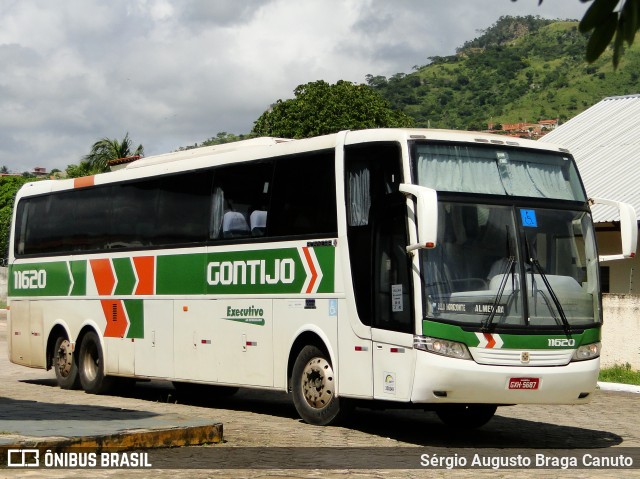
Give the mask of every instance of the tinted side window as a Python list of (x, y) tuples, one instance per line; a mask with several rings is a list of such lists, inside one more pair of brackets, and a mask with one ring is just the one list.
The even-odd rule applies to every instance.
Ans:
[(71, 191), (51, 197), (53, 217), (55, 224), (56, 237), (59, 241), (62, 251), (83, 251), (98, 250), (108, 248), (111, 241), (110, 227), (112, 220), (112, 186), (107, 186)]
[(162, 193), (157, 201), (158, 221), (154, 240), (156, 245), (167, 244), (195, 243), (205, 241), (208, 236), (211, 201), (210, 200), (211, 193), (212, 171), (199, 171), (183, 175), (164, 177), (160, 180), (159, 189)]
[(145, 246), (153, 244), (157, 219), (156, 210), (159, 180), (147, 180), (113, 185), (113, 192), (111, 231), (111, 243), (114, 248)]
[(219, 240), (242, 238), (333, 235), (337, 232), (334, 151), (328, 151), (261, 161), (257, 161), (174, 175), (66, 191), (50, 195), (26, 198), (18, 205), (18, 220), (16, 224), (16, 254), (45, 254), (83, 252), (125, 248), (129, 249), (203, 243), (208, 239)]
[(203, 242), (207, 240), (209, 226), (212, 171), (208, 170), (75, 190), (23, 199), (18, 208), (19, 218), (16, 224), (16, 254), (68, 253), (154, 246), (168, 246)]
[(37, 254), (53, 252), (82, 251), (100, 249), (104, 248), (108, 243), (110, 207), (111, 197), (109, 187), (84, 190), (80, 196), (78, 191), (71, 191), (58, 194), (25, 199), (26, 227), (22, 228), (24, 232), (24, 243), (21, 235), (18, 241), (19, 247), (24, 254)]
[(257, 237), (265, 236), (268, 217), (267, 213), (273, 172), (272, 162), (254, 162), (215, 169), (212, 199), (212, 209), (210, 225), (210, 238), (215, 239), (227, 239)]
[(169, 176), (147, 180), (118, 184), (113, 186), (113, 208), (110, 244), (110, 248), (146, 246), (156, 246), (195, 243), (206, 241), (208, 232), (208, 225), (212, 172), (209, 170)]
[(268, 236), (315, 235), (328, 235), (337, 233), (337, 219), (335, 191), (335, 167), (333, 151), (325, 152), (278, 159), (275, 168), (274, 186), (268, 228)]

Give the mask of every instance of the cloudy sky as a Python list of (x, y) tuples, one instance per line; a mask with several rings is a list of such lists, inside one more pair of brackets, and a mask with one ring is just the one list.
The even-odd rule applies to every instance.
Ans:
[(290, 98), (297, 85), (321, 79), (333, 83), (340, 79), (363, 83), (367, 74), (390, 76), (397, 72), (411, 73), (413, 65), (425, 65), (430, 56), (454, 54), (456, 48), (496, 22), (501, 15), (538, 15), (548, 18), (581, 18), (588, 5), (576, 0), (545, 0), (541, 6), (535, 0), (281, 0), (0, 0), (0, 163), (15, 172), (30, 171), (36, 166), (64, 169), (68, 164), (77, 163), (95, 140), (105, 137), (122, 139), (127, 131), (135, 143), (143, 143), (147, 156), (167, 152), (208, 139), (220, 132), (249, 133), (255, 120), (276, 100)]

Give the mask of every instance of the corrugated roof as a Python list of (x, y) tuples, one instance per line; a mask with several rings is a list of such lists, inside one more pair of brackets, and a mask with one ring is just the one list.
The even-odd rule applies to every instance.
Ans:
[[(558, 144), (569, 149), (575, 158), (589, 197), (601, 197), (631, 203), (640, 216), (640, 94), (624, 96), (608, 97), (565, 123), (543, 137), (538, 141)], [(593, 210), (595, 222), (619, 221), (619, 217), (616, 210), (612, 208), (598, 207)]]

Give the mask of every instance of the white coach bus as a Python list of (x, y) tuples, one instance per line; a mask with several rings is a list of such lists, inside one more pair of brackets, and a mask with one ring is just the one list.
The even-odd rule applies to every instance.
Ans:
[[(345, 132), (298, 141), (266, 138), (139, 159), (119, 171), (83, 178), (29, 183), (17, 195), (10, 244), (9, 311), (9, 353), (12, 363), (54, 370), (60, 387), (103, 393), (119, 378), (172, 380), (178, 387), (210, 385), (202, 394), (219, 395), (241, 386), (289, 391), (299, 415), (308, 423), (324, 425), (338, 420), (353, 405), (418, 407), (435, 411), (446, 424), (476, 427), (488, 422), (498, 405), (584, 403), (593, 394), (598, 376), (602, 317), (597, 251), (589, 203), (571, 155), (564, 149), (536, 142), (479, 133), (430, 130), (381, 129)], [(635, 214), (629, 205), (607, 202), (620, 208), (623, 257), (634, 255), (637, 232)]]

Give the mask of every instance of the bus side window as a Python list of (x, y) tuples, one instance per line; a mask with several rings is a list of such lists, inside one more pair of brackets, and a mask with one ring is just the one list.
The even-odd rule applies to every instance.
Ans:
[(373, 311), (375, 299), (373, 283), (372, 244), (371, 206), (380, 202), (386, 194), (398, 191), (398, 186), (403, 180), (401, 169), (401, 151), (399, 143), (389, 142), (348, 146), (345, 150), (345, 188), (348, 240), (352, 281), (359, 319), (364, 325), (372, 325)]
[(382, 204), (373, 204), (372, 209), (373, 249), (374, 315), (373, 326), (382, 329), (403, 332), (412, 332), (413, 328), (412, 308), (411, 299), (410, 260), (406, 250), (408, 239), (406, 227), (406, 201), (404, 196), (399, 193), (386, 195), (382, 200)]
[(15, 228), (15, 237), (14, 254), (21, 255), (25, 253), (25, 244), (26, 228), (30, 199), (23, 199), (18, 205), (17, 208)]
[(337, 234), (337, 219), (335, 185), (335, 161), (332, 151), (280, 158), (276, 160), (272, 200), (266, 229), (268, 236), (328, 236)]
[[(271, 191), (269, 186), (273, 175), (273, 163), (269, 161), (258, 161), (214, 169), (213, 191), (211, 197), (211, 212), (209, 237), (214, 240), (248, 238), (259, 236), (264, 236), (267, 228), (267, 217), (266, 213), (270, 200)], [(254, 214), (259, 211), (265, 215)]]

